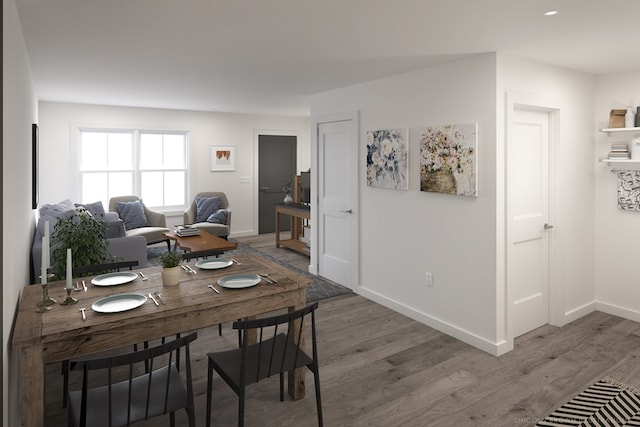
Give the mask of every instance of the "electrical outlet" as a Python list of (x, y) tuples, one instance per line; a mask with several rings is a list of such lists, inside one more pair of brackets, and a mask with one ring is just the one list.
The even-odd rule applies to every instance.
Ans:
[(425, 285), (428, 287), (433, 287), (433, 276), (431, 272), (426, 272), (425, 275)]

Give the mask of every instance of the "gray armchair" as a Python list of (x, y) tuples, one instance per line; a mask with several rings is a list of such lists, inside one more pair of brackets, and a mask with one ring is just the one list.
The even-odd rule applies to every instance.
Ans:
[[(126, 229), (126, 236), (143, 236), (146, 240), (148, 245), (162, 242), (166, 242), (170, 251), (170, 241), (163, 233), (170, 230), (166, 225), (166, 219), (164, 214), (152, 210), (143, 205), (143, 209), (147, 225), (139, 227)], [(127, 224), (126, 220), (120, 212), (118, 208), (118, 202), (123, 202), (127, 203), (140, 200), (138, 196), (132, 195), (127, 196), (122, 196), (114, 197), (109, 200), (109, 211), (118, 213), (121, 219)]]
[[(196, 194), (195, 198), (189, 207), (184, 211), (183, 216), (184, 225), (185, 224), (193, 225), (200, 230), (206, 231), (215, 236), (227, 239), (230, 232), (231, 212), (226, 194), (223, 192), (201, 192)], [(211, 198), (216, 197), (220, 199), (219, 208), (226, 211), (226, 220), (222, 223), (218, 223), (203, 221), (196, 221), (197, 215), (197, 211), (196, 198)]]

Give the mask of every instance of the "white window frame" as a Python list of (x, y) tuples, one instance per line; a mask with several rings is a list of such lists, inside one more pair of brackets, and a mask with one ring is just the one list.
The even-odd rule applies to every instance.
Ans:
[[(141, 178), (142, 172), (163, 172), (182, 171), (184, 174), (184, 203), (180, 205), (147, 206), (163, 213), (182, 211), (187, 208), (188, 200), (188, 186), (190, 174), (189, 165), (189, 132), (184, 130), (150, 129), (110, 128), (100, 127), (84, 126), (78, 128), (77, 157), (78, 161), (77, 165), (78, 181), (78, 193), (81, 199), (83, 193), (82, 182), (82, 174), (99, 173), (126, 172), (132, 171), (132, 194), (136, 195), (140, 197), (141, 191)], [(110, 133), (128, 133), (132, 135), (132, 153), (133, 169), (119, 170), (114, 169), (85, 171), (81, 169), (83, 132)], [(182, 135), (184, 138), (184, 168), (150, 169), (141, 169), (140, 165), (141, 147), (141, 134), (170, 135)], [(95, 200), (82, 201), (89, 204), (95, 201)], [(104, 208), (108, 210), (107, 204)], [(107, 200), (103, 202), (108, 204)]]

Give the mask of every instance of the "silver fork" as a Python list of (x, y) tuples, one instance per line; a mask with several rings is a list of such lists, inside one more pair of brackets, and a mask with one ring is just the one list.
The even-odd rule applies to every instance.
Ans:
[(266, 273), (261, 273), (258, 275), (262, 277), (270, 283), (273, 284), (273, 283), (277, 283), (277, 280), (274, 279)]

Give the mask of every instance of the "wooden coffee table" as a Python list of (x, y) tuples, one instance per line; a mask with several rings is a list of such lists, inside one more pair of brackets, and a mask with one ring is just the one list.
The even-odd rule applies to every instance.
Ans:
[(238, 243), (229, 241), (213, 235), (201, 229), (200, 234), (195, 236), (181, 237), (172, 231), (164, 232), (164, 236), (175, 242), (174, 249), (180, 248), (185, 251), (182, 258), (189, 259), (223, 254), (227, 250), (231, 250), (236, 249)]

